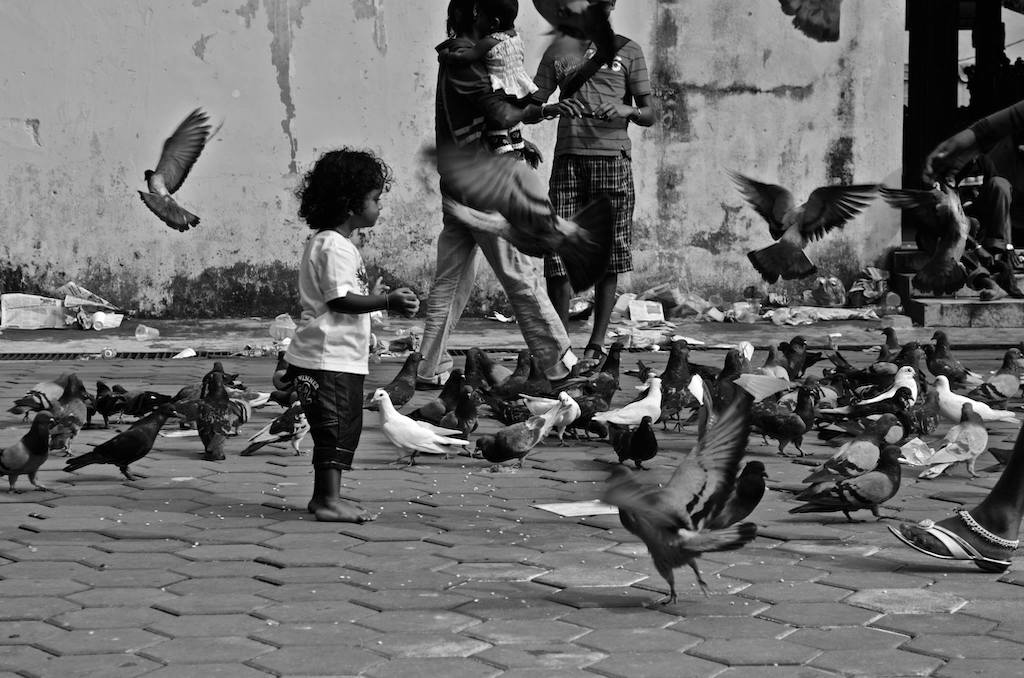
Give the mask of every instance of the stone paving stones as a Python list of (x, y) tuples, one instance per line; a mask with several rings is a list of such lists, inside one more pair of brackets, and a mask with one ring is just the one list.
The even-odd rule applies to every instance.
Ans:
[(720, 664), (677, 652), (643, 652), (641, 653), (619, 653), (605, 658), (588, 667), (589, 671), (613, 678), (662, 678), (669, 675), (675, 678), (710, 678), (721, 672), (724, 667)]
[(116, 653), (131, 653), (163, 642), (167, 639), (141, 629), (121, 628), (119, 629), (96, 629), (69, 631), (60, 635), (42, 639), (34, 644), (39, 648), (59, 656)]
[(146, 674), (147, 678), (195, 678), (199, 676), (206, 678), (267, 678), (270, 674), (263, 671), (235, 663), (225, 663), (217, 664), (205, 663), (196, 665), (175, 665), (159, 669), (151, 673)]
[(608, 656), (606, 653), (569, 643), (540, 643), (536, 644), (513, 644), (497, 645), (476, 654), (475, 657), (490, 664), (506, 669), (541, 669), (560, 674), (567, 670), (586, 667)]
[[(492, 473), (472, 459), (428, 459), (408, 469), (387, 466), (395, 454), (369, 417), (354, 471), (344, 476), (343, 493), (382, 513), (377, 521), (363, 525), (317, 523), (304, 509), (312, 479), (309, 458), (286, 454), (238, 458), (244, 438), (229, 440), (227, 461), (201, 462), (196, 440), (165, 438), (138, 467), (148, 478), (130, 483), (105, 469), (73, 475), (61, 473), (62, 459), (49, 459), (42, 473), (55, 492), (0, 496), (0, 676), (142, 676), (157, 678), (345, 677), (532, 678), (707, 676), (711, 678), (813, 678), (886, 675), (943, 677), (1024, 675), (1023, 585), (1018, 573), (983, 574), (970, 565), (930, 560), (894, 542), (882, 521), (849, 523), (840, 516), (792, 517), (785, 512), (795, 501), (784, 492), (769, 492), (753, 517), (761, 527), (758, 539), (739, 551), (706, 554), (699, 563), (712, 592), (705, 597), (686, 568), (677, 571), (678, 603), (655, 605), (668, 589), (640, 542), (623, 529), (616, 515), (562, 519), (531, 504), (597, 496), (613, 457), (606, 443), (541, 447), (521, 472)], [(978, 483), (956, 474), (932, 483), (907, 483), (892, 505), (904, 507), (899, 519), (932, 517), (980, 497), (995, 475)], [(136, 370), (138, 381), (169, 393), (206, 372), (206, 362), (123, 361), (74, 365), (89, 379), (119, 379), (117, 369)], [(749, 453), (767, 464), (773, 486), (797, 486), (808, 469), (783, 458), (754, 439)], [(652, 463), (652, 478), (666, 479), (694, 439), (691, 431), (661, 435), (665, 451)], [(17, 397), (38, 378), (29, 364), (0, 363), (0, 399)], [(267, 383), (272, 360), (228, 360), (225, 365), (253, 385)], [(805, 446), (815, 464), (835, 450), (810, 439)], [(273, 407), (254, 411), (251, 426), (262, 426), (275, 415)], [(103, 441), (112, 431), (82, 431), (82, 445)], [(397, 361), (369, 376), (367, 387), (399, 369)], [(3, 386), (4, 367), (22, 376)], [(664, 355), (644, 355), (663, 369)], [(484, 417), (482, 431), (498, 427)], [(418, 393), (414, 405), (434, 395)]]
[(938, 592), (928, 589), (894, 589), (868, 589), (860, 590), (849, 597), (843, 602), (890, 614), (906, 614), (951, 613), (956, 611), (966, 604), (966, 600), (953, 594)]
[(249, 663), (252, 667), (281, 675), (296, 676), (331, 676), (358, 675), (375, 665), (385, 662), (385, 656), (359, 648), (343, 646), (317, 646), (314, 651), (307, 647), (292, 647), (279, 649), (252, 659)]
[(793, 631), (793, 627), (769, 620), (753, 617), (696, 616), (691, 618), (683, 619), (671, 625), (671, 629), (707, 639), (728, 639), (743, 643), (748, 638), (778, 638), (789, 635)]
[(902, 646), (902, 649), (919, 652), (923, 654), (945, 658), (1008, 659), (1024, 660), (1024, 644), (1009, 640), (979, 635), (955, 635), (923, 634), (914, 638)]
[(179, 616), (164, 615), (156, 621), (145, 624), (145, 629), (170, 638), (195, 637), (210, 637), (255, 635), (270, 627), (270, 621), (243, 614), (203, 614)]
[(861, 650), (834, 650), (824, 651), (810, 662), (813, 666), (848, 675), (879, 676), (927, 676), (944, 663), (941, 659), (896, 649), (890, 650), (881, 649), (868, 652)]
[(383, 633), (376, 630), (351, 622), (328, 622), (318, 623), (304, 622), (280, 624), (276, 623), (271, 624), (263, 623), (259, 630), (247, 634), (250, 638), (279, 648), (297, 646), (341, 645), (372, 648)]
[(741, 591), (743, 596), (773, 603), (792, 602), (833, 602), (841, 600), (850, 595), (849, 590), (834, 587), (811, 582), (761, 582), (751, 585)]
[(460, 658), (426, 658), (418, 657), (414, 659), (394, 659), (375, 666), (368, 670), (366, 675), (372, 678), (419, 678), (423, 676), (442, 676), (446, 678), (491, 678), (502, 675), (502, 670), (482, 663), (474, 659)]
[(33, 596), (31, 597), (18, 597), (4, 600), (0, 608), (0, 621), (35, 620), (41, 621), (72, 610), (79, 610), (81, 606), (65, 599), (54, 597), (47, 597)]
[(1024, 663), (1017, 660), (1007, 659), (973, 659), (953, 659), (943, 666), (939, 667), (932, 675), (936, 678), (1006, 678), (1020, 675), (1024, 668)]
[(50, 658), (44, 662), (30, 664), (27, 668), (32, 674), (41, 678), (92, 678), (96, 676), (104, 676), (104, 678), (134, 678), (151, 672), (161, 667), (159, 664), (136, 655), (117, 653), (101, 654)]
[(437, 631), (430, 629), (424, 629), (419, 632), (384, 633), (372, 642), (372, 649), (391, 657), (468, 657), (488, 648), (490, 644), (484, 641), (469, 637), (464, 633)]
[(703, 639), (676, 630), (624, 627), (624, 628), (593, 631), (575, 640), (575, 644), (604, 652), (610, 656), (620, 652), (636, 652), (683, 651), (694, 647), (701, 643)]
[(237, 636), (219, 636), (215, 638), (201, 638), (195, 637), (167, 640), (146, 648), (139, 654), (163, 663), (190, 664), (242, 662), (274, 650), (272, 646)]
[(784, 640), (763, 638), (748, 638), (739, 643), (729, 639), (708, 640), (686, 650), (688, 654), (707, 659), (729, 666), (744, 665), (799, 665), (809, 661), (819, 654), (818, 650)]
[(524, 644), (553, 641), (560, 642), (569, 642), (588, 633), (588, 629), (556, 620), (530, 619), (509, 619), (507, 620), (492, 620), (468, 628), (465, 633), (493, 644)]
[(759, 616), (800, 627), (840, 626), (862, 625), (879, 616), (878, 612), (839, 603), (782, 603), (771, 607), (771, 609), (761, 612)]
[(439, 592), (435, 590), (419, 589), (406, 589), (400, 590), (366, 591), (355, 590), (349, 593), (347, 599), (354, 603), (379, 611), (444, 610), (450, 610), (466, 604), (472, 599), (468, 596), (451, 591)]

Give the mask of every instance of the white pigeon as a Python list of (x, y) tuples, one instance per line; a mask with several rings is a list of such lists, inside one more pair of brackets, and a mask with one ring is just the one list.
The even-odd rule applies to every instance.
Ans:
[(640, 400), (628, 404), (620, 408), (597, 413), (593, 416), (592, 420), (628, 426), (639, 426), (644, 416), (650, 416), (652, 421), (656, 421), (661, 417), (662, 382), (659, 377), (653, 376), (648, 378), (645, 384), (647, 395)]
[(551, 431), (555, 431), (559, 439), (559, 445), (564, 445), (564, 435), (566, 428), (578, 419), (582, 413), (580, 406), (567, 392), (563, 391), (559, 393), (554, 406), (550, 407), (548, 411), (540, 415), (546, 421), (541, 430), (541, 439), (549, 435)]
[[(395, 409), (387, 392), (382, 389), (376, 389), (370, 401), (377, 404), (380, 412), (381, 428), (386, 438), (398, 449), (408, 453), (409, 465), (413, 464), (418, 453), (437, 454), (450, 456), (455, 446), (468, 446), (468, 440), (450, 437), (439, 434), (407, 416), (400, 413)], [(400, 461), (402, 457), (395, 461)]]
[(949, 420), (956, 422), (960, 422), (963, 405), (970, 404), (974, 412), (985, 422), (1000, 421), (1016, 423), (1020, 421), (1014, 413), (1008, 410), (993, 409), (986, 404), (952, 392), (950, 388), (948, 378), (944, 376), (938, 376), (934, 383), (934, 387), (938, 394), (938, 402), (940, 413)]
[[(905, 387), (911, 391), (911, 402), (916, 402), (918, 395), (918, 387), (915, 368), (908, 366), (900, 367), (895, 376), (893, 385), (886, 391), (872, 398), (860, 401), (856, 405), (865, 405), (880, 402), (894, 397), (897, 390), (901, 387)], [(839, 408), (820, 409), (820, 413), (833, 414), (847, 414), (851, 412), (851, 405)], [(955, 420), (959, 422), (959, 406)]]
[(545, 397), (527, 395), (520, 392), (519, 396), (523, 401), (526, 407), (533, 416), (539, 416), (545, 414), (553, 407), (559, 405), (559, 400)]
[(937, 477), (957, 463), (965, 463), (969, 474), (973, 478), (979, 477), (975, 469), (977, 458), (988, 449), (988, 434), (983, 422), (970, 404), (964, 404), (960, 423), (952, 426), (945, 436), (942, 447), (935, 452), (927, 461), (929, 467), (920, 473), (918, 477), (930, 479)]

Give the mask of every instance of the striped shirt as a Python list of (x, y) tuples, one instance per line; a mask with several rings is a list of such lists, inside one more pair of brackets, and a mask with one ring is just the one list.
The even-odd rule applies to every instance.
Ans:
[[(638, 97), (651, 95), (651, 88), (647, 66), (642, 49), (636, 42), (629, 39), (616, 54), (611, 66), (603, 64), (573, 97), (592, 110), (603, 103), (619, 103), (633, 105)], [(561, 117), (559, 121), (554, 155), (590, 155), (601, 156), (631, 154), (631, 144), (627, 131), (629, 120), (622, 118), (609, 120)], [(570, 75), (579, 69), (596, 51), (591, 43), (583, 54), (566, 54), (560, 50), (548, 50), (543, 56), (534, 80), (539, 90), (532, 96), (539, 101), (546, 101), (553, 91)]]

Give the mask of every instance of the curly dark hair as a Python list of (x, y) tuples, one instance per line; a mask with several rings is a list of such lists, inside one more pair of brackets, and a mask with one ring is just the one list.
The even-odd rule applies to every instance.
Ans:
[(352, 213), (361, 213), (367, 194), (378, 189), (385, 192), (391, 188), (392, 170), (382, 159), (370, 152), (346, 148), (324, 152), (312, 168), (304, 176), (295, 193), (300, 202), (298, 214), (312, 229), (319, 230), (333, 227), (344, 221)]
[(461, 37), (471, 32), (473, 27), (474, 19), (474, 9), (476, 0), (451, 0), (448, 7), (446, 29), (449, 38)]
[(476, 7), (478, 12), (485, 14), (496, 21), (495, 29), (503, 31), (510, 30), (514, 28), (519, 9), (518, 0), (477, 0)]

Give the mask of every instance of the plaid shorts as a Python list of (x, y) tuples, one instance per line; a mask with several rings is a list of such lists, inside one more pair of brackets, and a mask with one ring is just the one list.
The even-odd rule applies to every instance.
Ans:
[[(614, 237), (607, 273), (623, 273), (633, 270), (631, 251), (632, 218), (635, 204), (634, 186), (630, 160), (624, 153), (617, 156), (597, 156), (565, 155), (554, 157), (549, 186), (549, 196), (558, 215), (563, 218), (570, 218), (593, 200), (604, 194), (611, 200), (614, 213), (613, 221)], [(561, 260), (556, 254), (544, 258), (544, 273), (547, 278), (566, 277), (567, 273)]]

